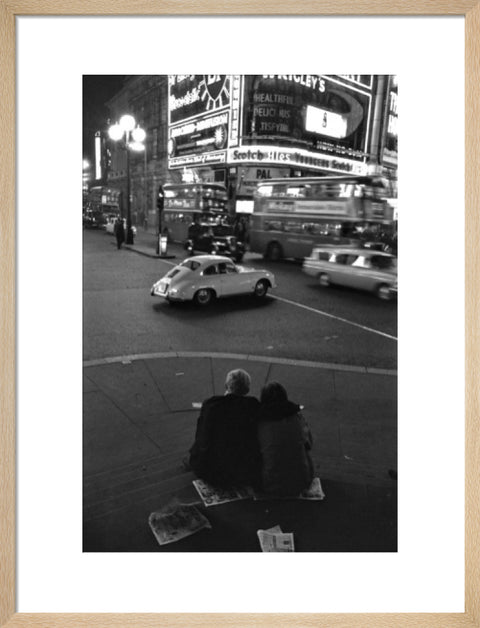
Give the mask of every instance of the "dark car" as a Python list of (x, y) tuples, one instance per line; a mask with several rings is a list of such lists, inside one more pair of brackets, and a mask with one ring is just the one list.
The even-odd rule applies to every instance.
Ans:
[(102, 212), (94, 210), (88, 209), (83, 213), (83, 226), (86, 228), (102, 228), (105, 224), (106, 220)]
[(195, 223), (190, 226), (188, 232), (188, 238), (185, 243), (185, 247), (192, 256), (197, 251), (215, 255), (216, 254), (232, 257), (237, 263), (242, 261), (245, 251), (244, 243), (240, 241), (235, 237), (233, 227), (226, 225), (220, 225), (204, 223)]

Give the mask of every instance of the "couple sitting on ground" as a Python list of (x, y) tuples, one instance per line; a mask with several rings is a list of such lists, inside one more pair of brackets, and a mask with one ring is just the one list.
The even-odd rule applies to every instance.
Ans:
[(199, 478), (216, 487), (223, 488), (250, 486), (256, 490), (274, 496), (297, 496), (310, 486), (314, 475), (313, 464), (309, 453), (312, 443), (312, 438), (305, 420), (300, 412), (300, 406), (290, 401), (283, 386), (276, 382), (270, 382), (262, 389), (260, 401), (249, 395), (251, 380), (247, 371), (239, 369), (228, 372), (226, 379), (224, 396), (212, 396), (203, 403), (196, 431), (195, 441), (190, 451), (190, 466)]

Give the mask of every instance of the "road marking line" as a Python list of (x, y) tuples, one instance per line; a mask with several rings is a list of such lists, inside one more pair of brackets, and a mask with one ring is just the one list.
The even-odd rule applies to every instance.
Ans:
[(397, 340), (397, 337), (388, 334), (351, 321), (308, 306), (302, 304), (276, 295), (270, 295), (272, 298), (298, 307), (324, 316), (330, 318), (343, 322), (350, 325), (379, 335), (393, 340)]

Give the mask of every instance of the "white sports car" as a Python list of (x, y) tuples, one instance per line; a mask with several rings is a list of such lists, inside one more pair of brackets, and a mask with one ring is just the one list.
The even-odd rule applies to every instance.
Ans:
[(275, 276), (267, 270), (258, 270), (235, 264), (230, 258), (214, 255), (198, 255), (200, 256), (189, 257), (169, 271), (166, 275), (154, 284), (151, 289), (151, 295), (164, 298), (170, 302), (194, 301), (199, 305), (205, 306), (216, 298), (245, 294), (250, 294), (258, 299), (265, 298), (269, 288), (276, 288)]

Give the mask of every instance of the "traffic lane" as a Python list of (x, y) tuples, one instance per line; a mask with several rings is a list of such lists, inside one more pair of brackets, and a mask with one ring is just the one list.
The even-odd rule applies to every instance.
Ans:
[(259, 303), (250, 297), (237, 297), (217, 301), (207, 308), (201, 309), (190, 303), (171, 306), (163, 302), (157, 303), (152, 307), (160, 315), (162, 324), (168, 321), (168, 329), (176, 329), (177, 342), (187, 350), (194, 345), (199, 350), (255, 354), (278, 357), (393, 369), (397, 369), (397, 340), (393, 337), (379, 334), (372, 330), (365, 329), (334, 317), (330, 317), (312, 308), (306, 309), (291, 301), (286, 302), (271, 296)]
[[(323, 302), (319, 304), (317, 299), (308, 299), (309, 295), (305, 293), (304, 286), (322, 290), (314, 281), (313, 286), (308, 284), (312, 278), (304, 274), (298, 264), (287, 264), (275, 264), (270, 266), (275, 273), (280, 288), (273, 291), (274, 297), (306, 310), (310, 308), (317, 313), (369, 331), (395, 340), (397, 329), (396, 301), (385, 302), (369, 292), (345, 289), (341, 287), (332, 286), (333, 306), (331, 296), (328, 303)], [(245, 265), (259, 267), (258, 262), (264, 260), (259, 256), (246, 255)], [(362, 307), (365, 302), (370, 311), (363, 316), (351, 317), (352, 307), (356, 311)], [(336, 307), (335, 298), (341, 294), (341, 307)], [(292, 297), (281, 296), (281, 285), (288, 287), (284, 293)], [(293, 296), (297, 292), (297, 301)], [(292, 285), (297, 290), (291, 290)], [(183, 258), (189, 256), (184, 254)], [(299, 269), (301, 274), (299, 279)]]
[[(258, 269), (265, 268), (274, 273), (278, 281), (278, 288), (275, 293), (313, 307), (319, 307), (332, 314), (334, 313), (341, 317), (346, 317), (352, 314), (355, 323), (367, 325), (378, 325), (380, 331), (396, 336), (397, 330), (397, 310), (396, 299), (389, 302), (382, 301), (373, 293), (336, 286), (325, 288), (319, 286), (315, 279), (302, 272), (302, 262), (290, 260), (283, 260), (279, 262), (272, 262), (265, 260), (261, 254), (247, 252), (241, 265), (250, 266)], [(175, 264), (190, 256), (180, 244), (170, 242), (168, 250), (176, 256), (170, 263)], [(151, 238), (151, 234), (146, 235), (139, 232), (139, 235), (145, 239)]]
[[(264, 268), (273, 272), (277, 280), (278, 286), (274, 294), (323, 311), (327, 314), (350, 320), (356, 324), (377, 330), (391, 336), (397, 337), (397, 304), (395, 298), (391, 301), (382, 301), (373, 293), (336, 286), (325, 288), (321, 286), (311, 277), (303, 273), (301, 263), (288, 260), (284, 260), (280, 262), (269, 262), (260, 255), (247, 253), (241, 264), (259, 269)], [(173, 245), (169, 248), (177, 255), (175, 261), (170, 263), (175, 264), (190, 256), (180, 245)]]
[(278, 287), (275, 293), (284, 298), (290, 299), (311, 307), (320, 309), (339, 317), (348, 319), (358, 324), (374, 328), (380, 331), (396, 337), (398, 329), (397, 318), (397, 304), (396, 299), (389, 301), (381, 301), (374, 293), (337, 286), (323, 287), (318, 284), (315, 279), (303, 273), (301, 262), (282, 261), (274, 263), (265, 260), (260, 256), (249, 256), (245, 264), (260, 268), (264, 268), (274, 273), (277, 279)]
[[(149, 295), (151, 284), (165, 274), (180, 259), (170, 260), (152, 259), (123, 250), (117, 251), (101, 233), (88, 238), (84, 259), (84, 354), (85, 360), (117, 355), (184, 350), (253, 353), (300, 359), (307, 359), (392, 368), (396, 368), (396, 348), (392, 349), (391, 341), (382, 345), (380, 339), (370, 342), (357, 342), (357, 336), (360, 331), (337, 320), (328, 320), (325, 316), (305, 311), (294, 305), (267, 299), (264, 304), (258, 304), (250, 297), (221, 300), (205, 311), (187, 303), (173, 308), (166, 303)], [(288, 283), (286, 294), (291, 295), (297, 283), (289, 281), (289, 273), (284, 272), (280, 280), (283, 287)]]
[(392, 369), (396, 369), (396, 341), (348, 324), (270, 297), (259, 303), (251, 297), (236, 297), (217, 301), (207, 308), (200, 308), (191, 303), (172, 305), (146, 294), (146, 290), (126, 289), (98, 292), (86, 296), (85, 320), (89, 330), (84, 342), (85, 360), (109, 356), (172, 351), (198, 351), (249, 354)]
[[(288, 260), (277, 262), (269, 262), (260, 255), (247, 253), (241, 264), (259, 269), (264, 268), (274, 273), (278, 286), (274, 294), (323, 311), (327, 314), (350, 320), (356, 324), (371, 328), (392, 336), (397, 337), (397, 300), (383, 301), (372, 293), (333, 285), (327, 288), (320, 286), (315, 279), (303, 273), (301, 262)], [(178, 263), (189, 256), (178, 244), (170, 247), (178, 255), (174, 263)]]

